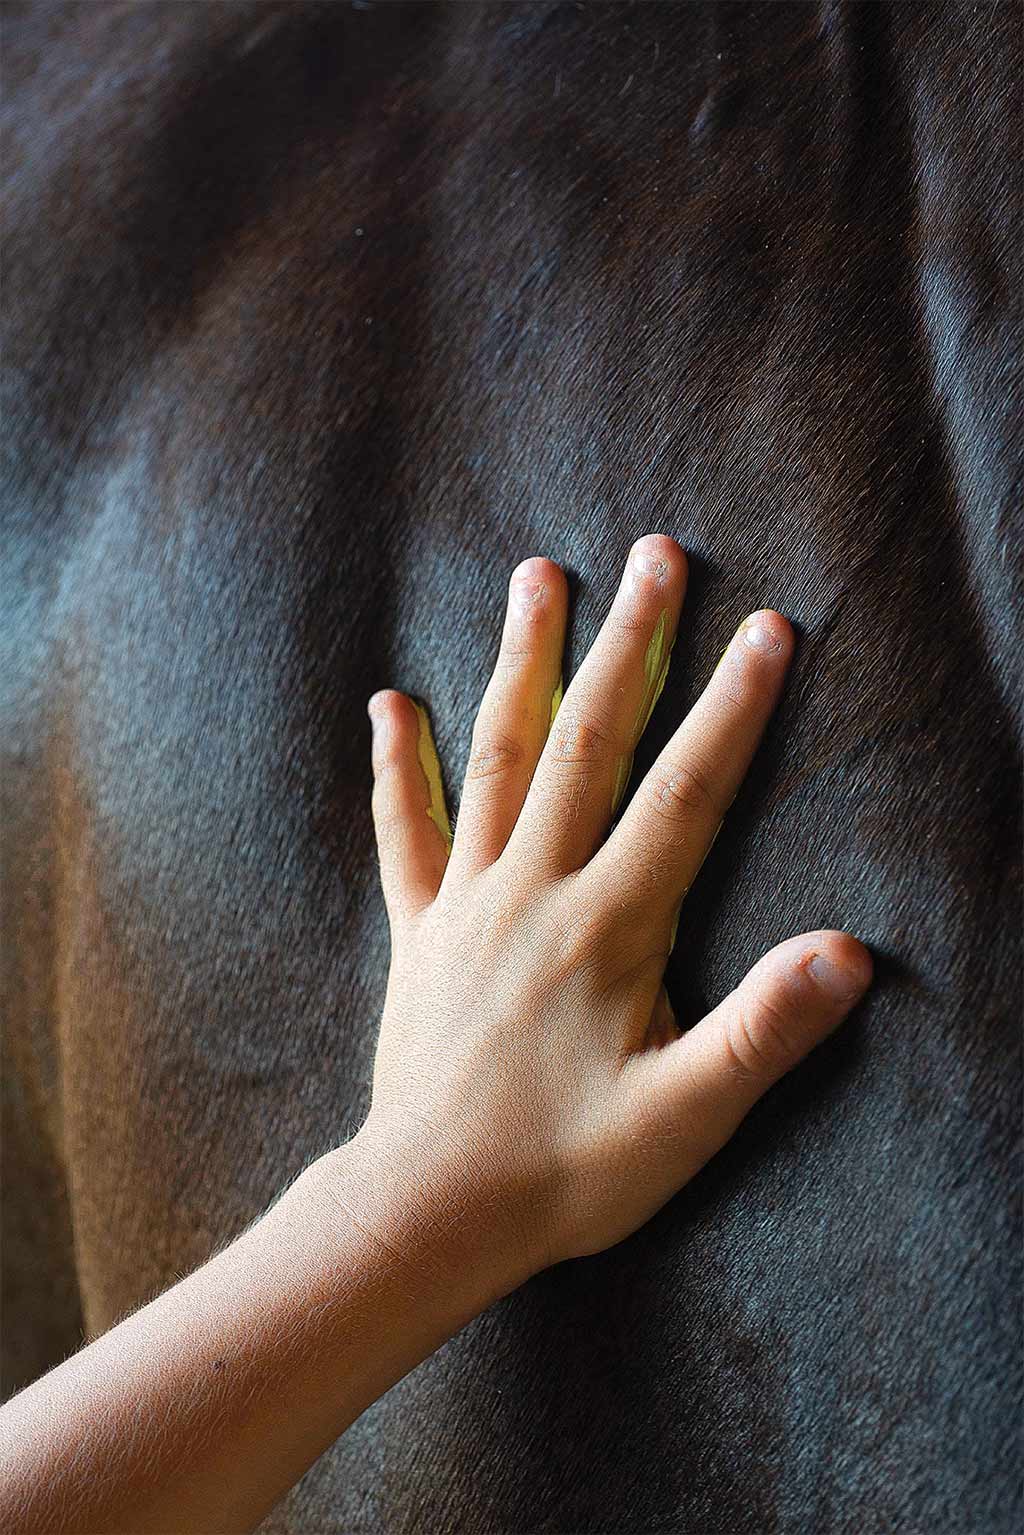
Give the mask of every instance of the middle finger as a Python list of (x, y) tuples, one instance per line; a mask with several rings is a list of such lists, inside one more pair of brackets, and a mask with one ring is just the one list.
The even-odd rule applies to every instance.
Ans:
[(616, 597), (596, 641), (572, 681), (553, 724), (507, 850), (508, 857), (528, 856), (531, 867), (555, 877), (583, 867), (604, 835), (628, 777), (632, 755), (664, 683), (685, 589), (686, 557), (677, 542), (664, 535), (648, 535), (632, 547)]

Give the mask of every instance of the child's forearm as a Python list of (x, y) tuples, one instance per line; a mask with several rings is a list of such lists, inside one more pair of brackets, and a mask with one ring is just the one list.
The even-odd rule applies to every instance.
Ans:
[(498, 1256), (465, 1246), (466, 1223), (448, 1220), (437, 1184), (403, 1193), (388, 1169), (375, 1167), (358, 1138), (304, 1173), (264, 1217), (215, 1258), (15, 1397), (0, 1412), (0, 1527), (25, 1532), (218, 1532), (250, 1529), (369, 1404), (516, 1281), (504, 1275)]

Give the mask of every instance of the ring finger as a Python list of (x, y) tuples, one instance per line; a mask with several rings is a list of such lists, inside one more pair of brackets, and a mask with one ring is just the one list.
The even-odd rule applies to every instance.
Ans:
[(780, 694), (795, 642), (790, 624), (780, 613), (765, 609), (748, 617), (738, 630), (702, 694), (637, 789), (614, 832), (583, 873), (604, 905), (618, 912), (634, 909), (647, 920), (656, 912), (671, 921), (697, 873), (728, 808), (735, 797)]

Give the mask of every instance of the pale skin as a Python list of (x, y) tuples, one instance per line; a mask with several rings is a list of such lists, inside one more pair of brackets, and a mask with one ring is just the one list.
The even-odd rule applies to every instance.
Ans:
[(228, 1532), (250, 1530), (368, 1405), (483, 1309), (549, 1265), (611, 1247), (646, 1221), (724, 1145), (756, 1100), (840, 1023), (871, 982), (870, 954), (853, 936), (834, 930), (807, 932), (772, 948), (712, 1013), (681, 1035), (662, 983), (680, 905), (739, 786), (780, 693), (795, 641), (784, 616), (764, 610), (742, 624), (702, 695), (608, 831), (624, 768), (650, 706), (652, 637), (675, 632), (687, 580), (685, 554), (670, 538), (651, 534), (635, 544), (604, 628), (550, 721), (561, 668), (567, 608), (566, 578), (550, 560), (529, 559), (513, 573), (499, 659), (478, 714), (454, 839), (450, 844), (422, 715), (407, 696), (390, 690), (373, 696), (373, 811), (393, 949), (368, 1118), (357, 1136), (304, 1171), (269, 1211), (221, 1253), (0, 1408), (0, 1526), (25, 1532)]

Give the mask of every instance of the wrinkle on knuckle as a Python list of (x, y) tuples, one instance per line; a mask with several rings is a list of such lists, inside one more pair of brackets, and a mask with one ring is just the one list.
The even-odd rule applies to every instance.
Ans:
[(507, 639), (500, 649), (495, 669), (496, 674), (501, 678), (518, 676), (521, 671), (531, 663), (537, 654), (537, 645), (524, 636), (514, 639)]
[(550, 747), (551, 759), (556, 763), (570, 766), (577, 765), (589, 765), (604, 759), (615, 746), (614, 736), (603, 721), (593, 714), (568, 716), (563, 719), (564, 708), (557, 716)]
[(624, 606), (614, 611), (613, 620), (615, 631), (628, 641), (633, 642), (638, 635), (646, 641), (652, 627), (652, 619), (648, 606), (642, 602), (638, 604)]
[(735, 685), (726, 683), (716, 697), (715, 704), (719, 712), (742, 718), (749, 712), (751, 700), (749, 691)]
[(466, 769), (466, 778), (471, 781), (495, 777), (508, 777), (520, 766), (524, 756), (522, 744), (510, 736), (495, 734), (484, 736), (473, 744)]
[(649, 799), (654, 810), (669, 821), (679, 822), (710, 813), (720, 817), (718, 801), (703, 771), (686, 764), (679, 764), (656, 775), (651, 785)]

